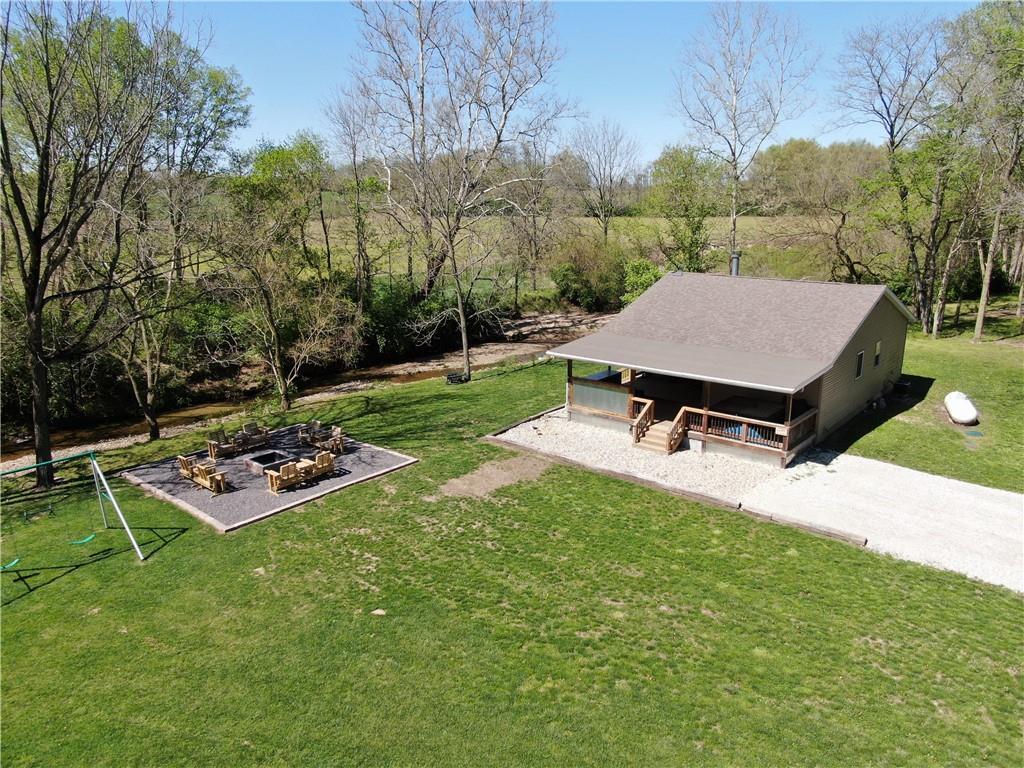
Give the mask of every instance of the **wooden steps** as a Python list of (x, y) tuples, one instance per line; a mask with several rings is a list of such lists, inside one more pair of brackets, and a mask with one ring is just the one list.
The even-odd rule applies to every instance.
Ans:
[(669, 434), (671, 430), (671, 421), (654, 421), (647, 430), (640, 440), (634, 444), (636, 447), (661, 453), (667, 453), (666, 448)]

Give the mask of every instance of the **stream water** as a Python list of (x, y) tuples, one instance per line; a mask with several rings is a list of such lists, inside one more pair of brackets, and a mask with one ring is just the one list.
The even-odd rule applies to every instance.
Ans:
[[(385, 381), (396, 383), (414, 382), (436, 377), (461, 369), (458, 355), (450, 353), (416, 360), (328, 374), (312, 380), (296, 394), (296, 399), (343, 389), (346, 384)], [(135, 421), (127, 421), (53, 430), (51, 434), (52, 446), (54, 450), (129, 436), (148, 433), (148, 425), (142, 419)], [(224, 416), (244, 409), (249, 403), (245, 400), (208, 402), (161, 413), (158, 418), (162, 430)], [(529, 360), (541, 352), (548, 344), (504, 343), (485, 344), (474, 350), (474, 371), (481, 371), (504, 363)], [(3, 461), (9, 461), (32, 453), (33, 449), (31, 438), (5, 441), (0, 446)]]

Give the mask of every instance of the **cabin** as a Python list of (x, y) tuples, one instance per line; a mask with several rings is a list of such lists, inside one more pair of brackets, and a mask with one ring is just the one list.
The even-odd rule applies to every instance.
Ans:
[[(567, 361), (566, 407), (569, 419), (631, 432), (635, 446), (669, 453), (682, 449), (731, 452), (778, 461), (783, 467), (891, 390), (901, 376), (907, 328), (914, 316), (886, 286), (758, 278), (730, 275), (675, 272), (665, 276), (598, 331), (548, 351), (549, 356)], [(587, 376), (573, 375), (573, 362), (604, 365), (605, 369)]]

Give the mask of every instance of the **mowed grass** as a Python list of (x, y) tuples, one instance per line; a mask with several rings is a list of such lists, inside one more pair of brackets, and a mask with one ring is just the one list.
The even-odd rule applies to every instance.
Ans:
[[(536, 480), (508, 486), (485, 498), (444, 497), (441, 484), (511, 453), (476, 438), (559, 401), (565, 384), (562, 365), (494, 371), (464, 387), (434, 381), (364, 391), (288, 414), (288, 422), (314, 417), (344, 424), (353, 436), (417, 456), (420, 463), (225, 536), (118, 481), (114, 488), (149, 549), (159, 543), (151, 529), (187, 529), (141, 565), (127, 551), (96, 561), (27, 594), (3, 575), (3, 745), (5, 765), (468, 765), (1009, 765), (1019, 763), (1022, 744), (1022, 599), (1015, 593), (577, 469), (554, 465)], [(91, 488), (68, 483), (53, 518), (14, 524), (23, 564), (59, 563), (77, 551), (61, 538), (88, 530), (97, 521)], [(200, 447), (197, 433), (101, 456), (108, 473), (133, 463)], [(5, 517), (46, 504), (7, 485)], [(910, 372), (934, 364), (915, 342), (907, 358)], [(97, 547), (124, 547), (113, 531), (97, 536)]]
[[(849, 452), (967, 481), (1024, 493), (1024, 469), (1020, 463), (1024, 452), (1024, 345), (1019, 318), (1009, 316), (1016, 305), (1016, 296), (996, 298), (993, 305), (994, 314), (981, 343), (972, 343), (975, 307), (966, 308), (960, 334), (949, 328), (943, 338), (935, 340), (913, 331), (908, 337), (904, 373), (921, 377), (920, 386), (927, 387), (927, 396), (910, 409), (895, 415), (885, 412), (878, 420), (864, 419), (853, 431), (865, 434), (846, 446), (847, 435), (839, 435), (839, 441)], [(949, 422), (942, 399), (954, 389), (967, 393), (979, 411), (979, 425), (959, 428)]]

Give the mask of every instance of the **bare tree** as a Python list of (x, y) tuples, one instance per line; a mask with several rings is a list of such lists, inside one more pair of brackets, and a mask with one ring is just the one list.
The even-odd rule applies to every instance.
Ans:
[(777, 17), (767, 6), (761, 4), (721, 3), (712, 6), (710, 29), (694, 37), (683, 55), (682, 66), (676, 76), (678, 105), (692, 132), (694, 142), (703, 150), (727, 164), (730, 172), (730, 249), (736, 250), (740, 184), (759, 148), (774, 134), (781, 122), (801, 114), (805, 106), (800, 92), (811, 71), (811, 55), (794, 20)]
[(587, 215), (596, 219), (601, 227), (604, 241), (608, 239), (610, 220), (622, 209), (630, 187), (630, 182), (637, 172), (638, 144), (620, 124), (604, 119), (596, 123), (584, 123), (578, 126), (572, 136), (571, 156), (580, 162), (585, 182), (578, 187), (577, 191), (581, 197)]
[[(1021, 226), (1024, 195), (1024, 181), (1020, 173), (1024, 156), (1024, 74), (1021, 70), (1021, 31), (1024, 27), (1024, 2), (983, 4), (959, 17), (950, 30), (952, 72), (967, 69), (968, 94), (965, 100), (975, 118), (973, 127), (980, 141), (994, 181), (990, 186), (992, 198), (987, 208), (992, 221), (988, 236), (980, 247), (987, 246), (983, 266), (982, 289), (973, 338), (974, 342), (981, 341), (996, 256), (1004, 249), (1008, 252), (1013, 225)], [(1003, 259), (1005, 266), (1009, 261), (1008, 254)]]
[(454, 49), (457, 7), (453, 4), (426, 2), (359, 4), (363, 23), (362, 35), (365, 62), (360, 62), (356, 80), (371, 111), (376, 146), (388, 192), (385, 211), (407, 236), (410, 246), (410, 272), (412, 268), (412, 247), (417, 245), (425, 260), (424, 295), (429, 294), (439, 274), (443, 259), (434, 230), (434, 202), (429, 185), (433, 159), (438, 153), (434, 127), (437, 123), (436, 106), (444, 102), (444, 88), (449, 79), (444, 67), (443, 51)]
[(198, 271), (198, 260), (208, 245), (208, 229), (198, 230), (196, 225), (203, 218), (193, 215), (209, 194), (211, 176), (226, 153), (228, 141), (233, 131), (249, 122), (250, 108), (247, 102), (249, 92), (235, 70), (212, 67), (202, 62), (202, 51), (173, 34), (169, 39), (169, 98), (155, 124), (152, 134), (152, 179), (158, 192), (155, 200), (165, 209), (173, 253), (175, 276), (181, 280), (187, 263)]
[(362, 309), (370, 296), (373, 274), (373, 265), (370, 254), (372, 199), (379, 186), (377, 179), (367, 176), (366, 167), (371, 158), (370, 131), (368, 125), (371, 115), (368, 102), (357, 93), (341, 93), (328, 108), (328, 116), (333, 124), (335, 142), (344, 164), (346, 177), (342, 184), (342, 193), (347, 205), (352, 222), (353, 248), (352, 256), (358, 301)]
[[(126, 9), (129, 19), (112, 21), (96, 3), (23, 3), (5, 7), (0, 58), (0, 150), (5, 228), (19, 281), (31, 370), (34, 437), (36, 462), (50, 461), (49, 365), (80, 358), (103, 346), (110, 337), (98, 338), (96, 333), (107, 310), (110, 294), (125, 279), (118, 253), (92, 247), (84, 236), (99, 216), (121, 204), (113, 184), (118, 177), (124, 190), (142, 169), (147, 141), (171, 90), (167, 64), (169, 18), (150, 10)], [(52, 466), (42, 466), (36, 474), (38, 484), (53, 484)]]
[(919, 238), (913, 224), (910, 185), (899, 162), (899, 153), (930, 125), (937, 113), (935, 93), (943, 67), (943, 52), (940, 26), (934, 22), (908, 18), (896, 23), (878, 23), (862, 28), (848, 38), (845, 51), (840, 58), (840, 78), (837, 86), (838, 102), (850, 123), (873, 123), (882, 129), (887, 153), (890, 182), (898, 197), (899, 205), (897, 225), (903, 239), (909, 268), (917, 294), (916, 315), (926, 325), (931, 306), (930, 285), (934, 275), (921, 263), (918, 250)]
[(550, 137), (542, 136), (520, 147), (512, 162), (513, 173), (521, 179), (508, 188), (507, 195), (513, 204), (509, 221), (512, 243), (515, 253), (512, 291), (514, 312), (519, 313), (520, 286), (525, 273), (529, 275), (531, 289), (537, 291), (537, 277), (546, 256), (565, 235), (571, 221), (560, 197), (553, 188), (553, 178), (557, 171), (553, 166)]
[(462, 338), (464, 376), (470, 377), (467, 298), (479, 275), (468, 280), (460, 249), (485, 240), (475, 230), (486, 217), (512, 205), (505, 190), (517, 180), (503, 174), (500, 159), (503, 151), (547, 130), (563, 114), (565, 106), (544, 88), (560, 53), (553, 40), (551, 6), (522, 1), (503, 3), (473, 2), (463, 6), (422, 2), (362, 5), (365, 46), (370, 65), (361, 86), (373, 112), (379, 159), (387, 185), (388, 208), (407, 231), (415, 231), (426, 262), (425, 292), (432, 289), (446, 263)]
[(250, 176), (231, 180), (228, 195), (230, 207), (221, 218), (216, 250), (229, 269), (221, 279), (223, 287), (240, 303), (242, 319), (248, 324), (250, 345), (272, 374), (282, 410), (290, 409), (295, 383), (306, 364), (355, 359), (360, 318), (356, 307), (344, 296), (341, 286), (333, 281), (301, 277), (303, 259), (299, 240), (301, 223), (294, 216), (294, 189), (288, 186), (278, 186)]

